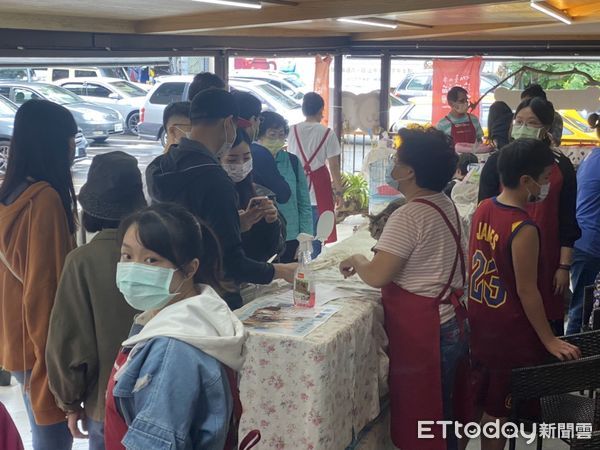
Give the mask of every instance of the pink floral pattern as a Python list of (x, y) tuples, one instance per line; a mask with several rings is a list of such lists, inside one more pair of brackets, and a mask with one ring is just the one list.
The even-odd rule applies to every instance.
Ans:
[[(343, 450), (351, 443), (353, 430), (357, 433), (378, 416), (381, 390), (382, 347), (385, 343), (380, 333), (383, 317), (381, 303), (377, 296), (365, 294), (365, 298), (339, 300), (332, 303), (342, 308), (327, 322), (302, 339), (249, 332), (249, 337), (246, 343), (247, 357), (240, 379), (240, 396), (243, 408), (240, 430), (241, 437), (253, 429), (260, 429), (262, 440), (255, 449), (302, 450)], [(383, 364), (387, 372), (387, 360)]]

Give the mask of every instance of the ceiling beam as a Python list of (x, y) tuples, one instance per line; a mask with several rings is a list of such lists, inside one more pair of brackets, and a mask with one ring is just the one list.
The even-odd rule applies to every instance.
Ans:
[[(231, 10), (218, 13), (202, 13), (179, 16), (165, 17), (140, 21), (136, 25), (136, 33), (173, 33), (207, 31), (221, 29), (237, 29), (277, 25), (296, 22), (339, 18), (348, 17), (345, 13), (351, 11), (351, 17), (371, 16), (401, 12), (407, 12), (435, 10), (490, 4), (505, 4), (508, 1), (491, 0), (405, 0), (401, 1), (379, 0), (323, 0), (302, 2), (297, 6), (271, 6), (258, 10)], [(512, 3), (520, 0), (507, 0)]]
[(596, 1), (585, 4), (580, 5), (569, 8), (566, 11), (568, 15), (575, 18), (580, 17), (584, 17), (600, 13), (600, 1)]
[(521, 22), (519, 23), (512, 22), (508, 23), (487, 23), (438, 26), (425, 30), (400, 30), (376, 32), (359, 33), (352, 35), (353, 40), (360, 41), (395, 40), (428, 39), (442, 37), (468, 35), (472, 36), (477, 32), (486, 32), (507, 30), (525, 28), (529, 28), (540, 25), (544, 26), (553, 25), (555, 22)]
[(101, 18), (79, 17), (45, 15), (41, 15), (9, 13), (2, 12), (0, 15), (0, 28), (13, 29), (48, 30), (49, 31), (63, 31), (67, 30), (71, 31), (117, 33), (135, 33), (135, 21), (109, 19)]

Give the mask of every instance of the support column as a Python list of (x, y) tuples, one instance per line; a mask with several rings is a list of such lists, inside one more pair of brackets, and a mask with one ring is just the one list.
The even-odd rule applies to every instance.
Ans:
[(336, 54), (334, 58), (334, 80), (333, 103), (333, 128), (340, 141), (343, 139), (343, 132), (344, 134), (343, 125), (342, 102), (343, 63), (343, 54)]
[(384, 52), (381, 57), (381, 64), (380, 105), (379, 120), (381, 128), (385, 131), (387, 131), (389, 127), (389, 95), (391, 72), (391, 57), (388, 52)]
[(215, 56), (215, 74), (222, 78), (227, 86), (228, 85), (229, 63), (229, 55), (224, 51), (219, 51)]

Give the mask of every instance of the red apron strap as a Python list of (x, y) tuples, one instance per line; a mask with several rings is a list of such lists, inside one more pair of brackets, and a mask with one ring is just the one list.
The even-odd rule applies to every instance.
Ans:
[(293, 126), (294, 133), (303, 162), (304, 169), (309, 181), (309, 190), (311, 189), (314, 183), (313, 176), (313, 172), (311, 168), (311, 164), (318, 155), (323, 147), (328, 137), (331, 130), (328, 127), (324, 136), (317, 147), (314, 152), (309, 159), (307, 158), (303, 147), (297, 130), (297, 125)]
[(305, 166), (310, 163), (307, 158), (300, 139), (299, 136), (296, 125), (292, 126), (294, 133), (298, 146), (300, 153), (300, 155), (303, 161), (303, 165)]

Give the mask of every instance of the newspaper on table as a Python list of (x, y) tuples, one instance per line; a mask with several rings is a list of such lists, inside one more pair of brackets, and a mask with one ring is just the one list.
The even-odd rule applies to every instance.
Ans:
[(285, 292), (256, 300), (249, 304), (242, 310), (235, 312), (246, 327), (257, 333), (274, 334), (296, 337), (304, 337), (327, 321), (340, 310), (340, 306), (326, 305), (318, 305), (313, 308), (296, 307), (293, 303), (293, 295), (291, 290)]

